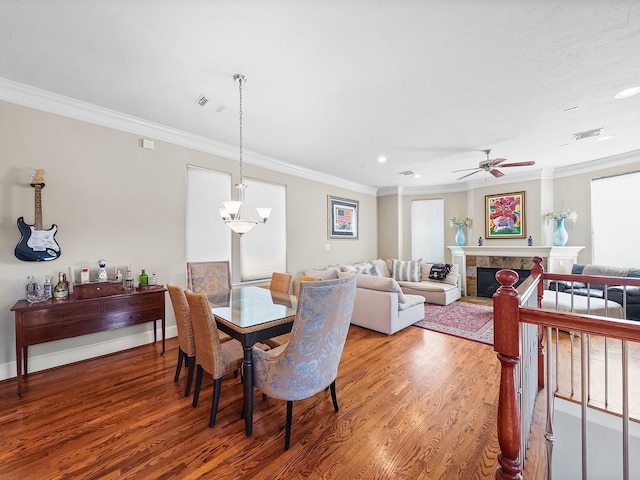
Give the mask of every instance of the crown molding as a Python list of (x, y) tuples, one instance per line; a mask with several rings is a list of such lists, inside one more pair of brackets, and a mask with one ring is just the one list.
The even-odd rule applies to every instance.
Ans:
[[(0, 100), (106, 127), (154, 139), (235, 160), (238, 152), (236, 146), (193, 134), (95, 105), (0, 77)], [(243, 162), (282, 173), (365, 194), (377, 196), (377, 188), (364, 185), (295, 165), (253, 151), (243, 150)]]

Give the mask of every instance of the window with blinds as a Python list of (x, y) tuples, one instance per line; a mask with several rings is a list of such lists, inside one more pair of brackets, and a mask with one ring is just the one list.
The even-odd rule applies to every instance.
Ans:
[(187, 165), (186, 178), (186, 262), (206, 261), (231, 260), (232, 245), (231, 240), (231, 229), (222, 221), (218, 212), (218, 207), (231, 198), (231, 175), (195, 166)]
[(245, 190), (245, 209), (255, 220), (259, 220), (256, 210), (257, 207), (272, 207), (271, 215), (265, 224), (259, 224), (240, 238), (241, 281), (250, 281), (270, 278), (273, 272), (286, 272), (287, 267), (286, 258), (286, 186), (245, 178), (244, 183), (248, 186)]
[(636, 218), (637, 191), (640, 184), (640, 171), (628, 174), (601, 178), (592, 180), (591, 197), (592, 233), (593, 264), (640, 268), (640, 223)]
[(412, 259), (417, 259), (422, 258), (425, 263), (440, 263), (444, 262), (444, 199), (429, 199), (427, 200), (413, 200), (411, 206), (411, 219)]

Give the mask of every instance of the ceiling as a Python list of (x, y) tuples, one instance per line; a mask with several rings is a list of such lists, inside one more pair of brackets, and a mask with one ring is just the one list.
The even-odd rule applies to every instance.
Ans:
[[(236, 72), (248, 77), (243, 93), (244, 147), (250, 164), (252, 151), (274, 160), (380, 189), (398, 188), (464, 187), (466, 182), (510, 182), (526, 174), (542, 175), (554, 168), (599, 160), (640, 149), (640, 96), (614, 100), (615, 93), (640, 84), (640, 3), (636, 0), (553, 0), (294, 1), (138, 0), (134, 1), (0, 0), (0, 77), (235, 146), (238, 142), (238, 89), (232, 78)], [(487, 149), (511, 162), (535, 160), (536, 166), (504, 168), (505, 177), (497, 180), (484, 171), (459, 182), (453, 170), (477, 167)], [(611, 141), (573, 140), (574, 133), (601, 127)], [(201, 94), (211, 99), (204, 108), (194, 103)], [(398, 174), (406, 169), (422, 175), (418, 178)], [(379, 155), (388, 158), (383, 165), (377, 161)]]

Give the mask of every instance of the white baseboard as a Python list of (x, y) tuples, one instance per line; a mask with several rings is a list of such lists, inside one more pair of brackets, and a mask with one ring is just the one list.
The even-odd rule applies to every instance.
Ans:
[[(153, 330), (125, 336), (76, 348), (71, 348), (37, 356), (29, 357), (28, 362), (28, 368), (30, 374), (39, 371), (113, 353), (143, 345), (153, 342)], [(0, 364), (0, 380), (3, 380), (16, 377), (16, 361)], [(166, 326), (165, 337), (170, 338), (177, 336), (177, 326)], [(159, 330), (157, 336), (159, 342), (161, 342), (161, 333)]]

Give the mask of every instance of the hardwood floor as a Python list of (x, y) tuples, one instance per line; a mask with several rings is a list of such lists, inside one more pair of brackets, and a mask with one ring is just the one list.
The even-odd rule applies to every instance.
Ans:
[[(0, 382), (0, 479), (71, 479), (154, 478), (276, 479), (281, 478), (365, 479), (493, 479), (497, 463), (496, 410), (499, 381), (498, 361), (492, 347), (410, 326), (390, 337), (351, 325), (336, 384), (340, 411), (335, 414), (328, 390), (306, 400), (294, 402), (291, 450), (284, 451), (285, 402), (269, 399), (264, 401), (256, 390), (253, 437), (246, 439), (241, 414), (242, 390), (239, 378), (224, 378), (216, 427), (208, 428), (212, 382), (205, 380), (198, 408), (192, 408), (191, 399), (183, 396), (187, 373), (184, 369), (179, 383), (173, 383), (178, 339), (168, 339), (166, 355), (159, 357), (160, 345), (149, 345), (108, 356), (29, 375), (23, 399), (16, 396), (15, 379)], [(540, 443), (533, 442), (525, 478), (538, 478)]]

